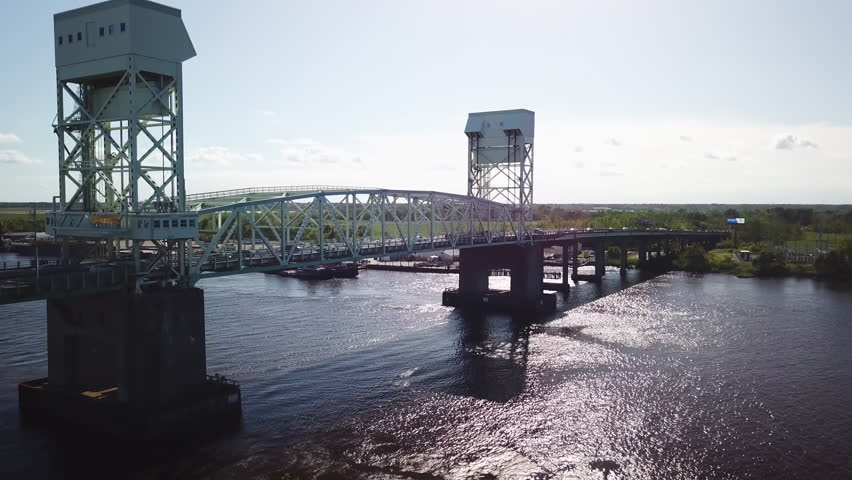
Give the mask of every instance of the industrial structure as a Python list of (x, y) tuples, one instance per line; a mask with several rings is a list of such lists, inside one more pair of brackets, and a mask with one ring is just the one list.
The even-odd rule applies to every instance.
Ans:
[[(186, 214), (183, 139), (183, 100), (182, 63), (196, 55), (179, 10), (145, 0), (113, 0), (57, 14), (54, 18), (57, 112), (55, 128), (58, 139), (59, 165), (59, 195), (54, 200), (56, 209), (47, 215), (47, 231), (59, 237), (95, 240), (111, 252), (123, 246), (131, 251), (137, 272), (142, 270), (141, 251), (143, 242), (156, 247), (158, 261), (148, 263), (146, 269), (167, 271), (169, 281), (188, 284), (186, 262), (188, 241), (199, 236), (195, 214)], [(149, 278), (136, 276), (138, 291)]]
[[(157, 434), (190, 423), (227, 417), (240, 411), (240, 388), (233, 382), (207, 374), (203, 290), (194, 286), (204, 278), (303, 267), (384, 256), (456, 249), (460, 250), (459, 289), (443, 293), (444, 305), (546, 312), (555, 308), (555, 296), (543, 293), (543, 247), (557, 244), (564, 249), (562, 289), (567, 291), (570, 279), (601, 280), (607, 242), (622, 245), (621, 271), (625, 271), (627, 246), (637, 246), (642, 263), (653, 248), (659, 255), (680, 243), (711, 243), (727, 236), (727, 232), (676, 232), (641, 230), (538, 231), (526, 228), (532, 214), (534, 113), (525, 109), (470, 114), (465, 130), (469, 143), (467, 196), (442, 192), (324, 186), (235, 189), (186, 197), (184, 176), (182, 62), (196, 55), (178, 10), (145, 0), (111, 0), (55, 15), (58, 160), (61, 185), (52, 211), (46, 215), (47, 230), (82, 254), (65, 249), (58, 266), (0, 270), (0, 303), (47, 299), (48, 377), (19, 385), (21, 411), (114, 431), (119, 426)], [(577, 271), (578, 242), (595, 245), (596, 274), (582, 278)], [(493, 268), (511, 269), (511, 291), (489, 291), (488, 276)]]
[(533, 203), (533, 181), (534, 133), (535, 113), (524, 109), (470, 113), (465, 129), (465, 133), (468, 139), (468, 196), (486, 199), (509, 204), (518, 210), (522, 231), (525, 222), (532, 221)]
[[(59, 196), (54, 198), (54, 209), (46, 215), (46, 230), (61, 240), (84, 246), (83, 254), (72, 260), (68, 247), (62, 250), (65, 275), (81, 274), (81, 283), (66, 282), (65, 288), (88, 293), (80, 296), (48, 295), (48, 377), (19, 385), (21, 411), (89, 426), (156, 434), (184, 424), (231, 416), (240, 410), (240, 390), (234, 383), (206, 375), (203, 291), (192, 287), (188, 266), (190, 242), (198, 237), (197, 213), (186, 213), (183, 140), (183, 99), (182, 62), (196, 55), (179, 10), (145, 0), (111, 0), (54, 15), (57, 110), (55, 129), (58, 140)], [(92, 271), (71, 266), (87, 257), (117, 260), (129, 254), (129, 260), (98, 271), (93, 283), (85, 283)], [(36, 276), (55, 285), (55, 276)]]

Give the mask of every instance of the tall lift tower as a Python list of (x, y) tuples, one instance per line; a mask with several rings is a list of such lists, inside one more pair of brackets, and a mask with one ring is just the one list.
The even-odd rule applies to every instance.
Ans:
[[(46, 216), (47, 231), (60, 238), (102, 242), (112, 248), (122, 244), (132, 252), (137, 272), (137, 288), (147, 281), (186, 282), (188, 275), (186, 256), (188, 240), (198, 237), (197, 215), (186, 212), (184, 171), (182, 62), (195, 56), (195, 50), (181, 18), (180, 10), (145, 0), (111, 0), (57, 14), (54, 18), (57, 112), (55, 127), (58, 141), (59, 196), (54, 198), (54, 209)], [(156, 250), (156, 254), (142, 262), (141, 251), (143, 244)]]
[(465, 129), (468, 140), (468, 195), (480, 198), (512, 204), (517, 210), (522, 233), (525, 221), (532, 221), (533, 203), (533, 179), (534, 133), (535, 113), (529, 110), (517, 109), (511, 110), (470, 113)]

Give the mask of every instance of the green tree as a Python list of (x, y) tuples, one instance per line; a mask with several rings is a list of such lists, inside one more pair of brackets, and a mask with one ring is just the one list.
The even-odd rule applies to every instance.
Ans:
[(678, 269), (695, 273), (702, 273), (709, 272), (711, 268), (710, 262), (708, 258), (706, 250), (701, 245), (691, 245), (680, 252), (674, 262), (675, 265)]
[(816, 273), (821, 277), (848, 280), (852, 280), (852, 242), (845, 242), (841, 247), (819, 256), (815, 264)]
[(755, 274), (762, 277), (777, 276), (782, 276), (788, 273), (788, 271), (783, 253), (773, 250), (764, 250), (753, 263), (755, 270)]

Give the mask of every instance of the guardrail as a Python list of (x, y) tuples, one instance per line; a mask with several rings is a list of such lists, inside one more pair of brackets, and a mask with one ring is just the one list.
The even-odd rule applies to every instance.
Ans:
[(195, 202), (210, 199), (255, 194), (260, 193), (296, 193), (328, 191), (346, 191), (367, 190), (372, 188), (331, 185), (303, 185), (301, 186), (284, 186), (262, 187), (253, 187), (191, 194), (186, 196), (186, 202)]
[(130, 267), (122, 265), (107, 267), (100, 267), (96, 270), (69, 271), (59, 272), (45, 272), (36, 277), (32, 275), (24, 277), (0, 279), (0, 304), (41, 299), (50, 297), (67, 296), (115, 290), (126, 288), (130, 282), (131, 274)]
[[(36, 261), (32, 259), (28, 260), (6, 261), (0, 262), (0, 271), (23, 270), (28, 269), (32, 269), (36, 267)], [(54, 266), (59, 264), (57, 260), (40, 260), (37, 265), (41, 267), (50, 266)]]

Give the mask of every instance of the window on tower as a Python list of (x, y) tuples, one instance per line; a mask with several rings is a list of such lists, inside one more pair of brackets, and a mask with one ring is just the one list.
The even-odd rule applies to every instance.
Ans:
[(61, 45), (63, 44), (63, 38), (64, 37), (60, 36), (58, 38), (58, 44)]
[(77, 32), (77, 41), (82, 41), (82, 34), (81, 32)]
[(120, 22), (120, 30), (121, 32), (125, 32), (126, 30), (126, 23), (122, 22), (121, 24)]
[(110, 24), (109, 27), (109, 33), (111, 36), (114, 32), (114, 24)]
[(99, 27), (99, 36), (102, 37), (105, 35), (105, 28), (103, 27)]
[(69, 34), (67, 37), (68, 39), (68, 44), (73, 43), (73, 35)]

